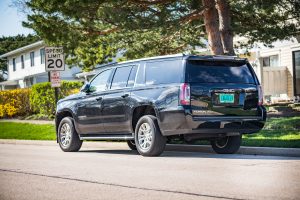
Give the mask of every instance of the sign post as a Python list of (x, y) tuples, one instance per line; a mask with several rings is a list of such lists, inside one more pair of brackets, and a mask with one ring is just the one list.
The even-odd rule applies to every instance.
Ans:
[(63, 47), (45, 47), (45, 70), (48, 71), (49, 82), (51, 82), (51, 87), (54, 87), (55, 91), (55, 100), (57, 103), (58, 99), (58, 88), (60, 87), (61, 83), (60, 76), (60, 72), (58, 71), (63, 71), (65, 70), (64, 55), (63, 51)]

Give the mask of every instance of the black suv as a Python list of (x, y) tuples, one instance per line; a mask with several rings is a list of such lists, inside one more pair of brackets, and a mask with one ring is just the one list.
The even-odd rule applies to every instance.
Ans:
[(57, 141), (63, 151), (79, 151), (83, 140), (126, 140), (131, 149), (137, 149), (142, 156), (158, 156), (163, 152), (168, 139), (178, 137), (188, 142), (202, 139), (211, 141), (212, 148), (219, 154), (235, 153), (240, 147), (242, 134), (248, 134), (257, 132), (263, 128), (266, 118), (266, 111), (262, 104), (262, 91), (258, 80), (251, 66), (246, 59), (224, 56), (171, 55), (167, 56), (148, 58), (124, 62), (104, 67), (91, 81), (83, 86), (80, 93), (64, 98), (58, 102), (56, 116)]

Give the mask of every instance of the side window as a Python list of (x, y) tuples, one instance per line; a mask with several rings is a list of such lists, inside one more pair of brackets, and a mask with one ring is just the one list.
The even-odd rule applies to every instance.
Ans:
[(145, 71), (145, 66), (143, 62), (139, 67), (137, 71), (137, 76), (136, 81), (134, 85), (136, 87), (144, 85), (145, 83), (144, 75)]
[(134, 85), (136, 74), (138, 66), (137, 68), (137, 66), (133, 66), (131, 70), (129, 78), (127, 83), (127, 87), (133, 87)]
[(161, 84), (170, 83), (178, 83), (182, 82), (183, 74), (183, 69), (182, 65), (181, 60), (164, 60), (166, 61), (162, 61), (148, 62), (146, 65), (146, 84), (149, 85)]
[(102, 91), (106, 90), (106, 86), (112, 71), (112, 69), (108, 69), (108, 70), (102, 72), (94, 78), (90, 84), (90, 90), (91, 92), (98, 91)]
[(118, 89), (126, 87), (129, 76), (129, 75), (131, 71), (132, 66), (129, 66), (125, 67), (120, 67), (116, 69), (113, 79), (111, 87), (111, 89)]

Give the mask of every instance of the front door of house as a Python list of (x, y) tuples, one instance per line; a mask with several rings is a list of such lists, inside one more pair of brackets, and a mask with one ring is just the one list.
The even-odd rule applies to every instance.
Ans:
[(300, 51), (294, 51), (293, 54), (293, 62), (294, 78), (294, 96), (300, 96)]

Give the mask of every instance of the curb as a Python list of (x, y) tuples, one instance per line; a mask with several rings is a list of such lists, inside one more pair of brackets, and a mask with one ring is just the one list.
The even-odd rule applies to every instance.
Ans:
[[(254, 155), (273, 156), (296, 157), (300, 157), (300, 148), (284, 148), (262, 147), (248, 147), (242, 146), (236, 154), (249, 155)], [(215, 154), (210, 145), (186, 145), (168, 144), (165, 150), (168, 151), (194, 152), (208, 153)], [(117, 149), (128, 150), (127, 144), (123, 142), (83, 142), (83, 148), (91, 149), (92, 148), (113, 149)], [(57, 145), (56, 141), (22, 140), (4, 139), (0, 139), (0, 144), (28, 145), (49, 146), (55, 146)]]
[(51, 120), (27, 120), (11, 119), (1, 119), (0, 122), (7, 122), (22, 123), (37, 124), (41, 124), (41, 125), (45, 124), (49, 124), (53, 125), (55, 124), (54, 120), (50, 121)]
[[(275, 156), (296, 157), (300, 157), (300, 148), (284, 148), (264, 147), (249, 147), (241, 146), (237, 154), (250, 155), (254, 155)], [(215, 153), (211, 147), (210, 145), (180, 145), (168, 144), (166, 150), (173, 151), (179, 151), (194, 152), (211, 153)]]

